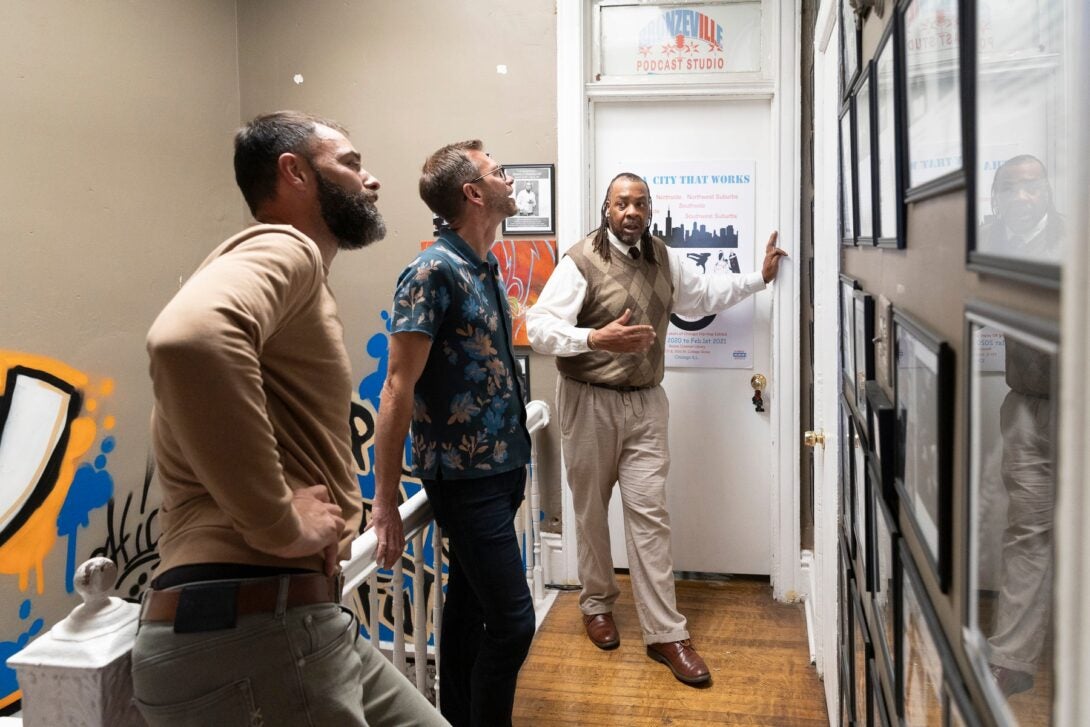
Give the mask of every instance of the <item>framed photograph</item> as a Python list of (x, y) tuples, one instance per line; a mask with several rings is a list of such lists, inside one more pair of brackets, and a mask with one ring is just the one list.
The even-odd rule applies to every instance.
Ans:
[(902, 66), (904, 75), (902, 112), (907, 144), (905, 202), (913, 202), (962, 187), (964, 183), (961, 112), (960, 51), (960, 30), (959, 0), (910, 0), (900, 5), (900, 26), (903, 39), (899, 47), (905, 50)]
[(855, 388), (855, 374), (856, 370), (854, 340), (854, 295), (859, 286), (858, 282), (841, 274), (839, 292), (840, 324), (841, 335), (840, 344), (840, 356), (842, 376), (842, 390), (849, 403), (854, 407), (856, 403)]
[(974, 301), (966, 305), (968, 479), (966, 592), (965, 648), (985, 695), (1001, 723), (1030, 724), (1048, 721), (1053, 697), (1053, 571), (1054, 567), (1053, 532), (1056, 498), (1056, 464), (1059, 331), (1057, 323)]
[(529, 355), (516, 353), (514, 357), (514, 361), (516, 369), (515, 374), (521, 389), (523, 404), (528, 404), (531, 399), (530, 392), (530, 370)]
[(953, 353), (947, 344), (903, 312), (895, 309), (893, 314), (895, 415), (896, 419), (894, 482), (901, 510), (906, 513), (912, 535), (921, 545), (929, 567), (944, 592), (948, 587), (951, 569), (951, 499), (953, 408)]
[(902, 541), (901, 550), (902, 576), (901, 589), (901, 604), (902, 624), (898, 653), (901, 716), (904, 727), (930, 727), (943, 724), (943, 667), (942, 634), (921, 579), (912, 563), (912, 557)]
[(968, 22), (965, 52), (972, 55), (966, 82), (973, 90), (974, 109), (966, 113), (969, 219), (968, 268), (1058, 289), (1063, 249), (1067, 243), (1063, 221), (1056, 208), (1073, 193), (1084, 191), (1071, 189), (1079, 162), (1072, 158), (1071, 133), (1065, 122), (1064, 108), (1070, 103), (1065, 92), (1070, 85), (1072, 50), (1065, 42), (1065, 25), (1071, 22), (1063, 0), (1039, 0), (1016, 9), (1008, 3), (985, 3)]
[(871, 725), (873, 720), (872, 712), (871, 691), (869, 685), (871, 679), (869, 666), (873, 665), (873, 650), (861, 600), (857, 591), (853, 587), (852, 600), (852, 664), (853, 670), (852, 679), (853, 711), (854, 725)]
[(848, 96), (859, 70), (861, 62), (861, 27), (857, 22), (856, 16), (849, 0), (840, 0), (840, 24), (841, 72), (842, 92), (844, 96)]
[(502, 234), (507, 235), (547, 235), (555, 233), (555, 195), (554, 164), (529, 164), (527, 165), (504, 165), (504, 172), (514, 180), (512, 195), (516, 203), (516, 214), (505, 219), (502, 224)]
[(853, 293), (853, 323), (854, 399), (857, 413), (865, 424), (867, 416), (866, 405), (866, 382), (875, 378), (874, 357), (874, 297), (857, 288)]
[(842, 533), (846, 537), (849, 557), (854, 553), (852, 549), (854, 533), (852, 517), (853, 504), (853, 468), (855, 433), (854, 421), (847, 403), (842, 398), (839, 405), (840, 415), (840, 507), (840, 524)]
[(875, 491), (888, 503), (893, 503), (895, 497), (894, 482), (894, 458), (893, 449), (895, 430), (895, 415), (893, 405), (880, 385), (875, 381), (868, 381), (866, 385), (866, 392), (868, 419), (867, 433), (871, 456), (875, 466)]
[[(876, 657), (883, 660), (886, 673), (895, 679), (896, 671), (895, 660), (898, 608), (900, 604), (899, 590), (901, 577), (897, 547), (897, 524), (892, 511), (881, 497), (874, 497), (871, 502), (874, 531), (872, 560), (874, 573), (871, 591), (871, 599), (878, 637), (878, 645), (875, 649)], [(891, 684), (891, 695), (896, 696), (895, 684)]]
[(874, 165), (872, 122), (874, 110), (872, 102), (871, 83), (871, 65), (869, 61), (862, 69), (854, 97), (855, 121), (855, 176), (857, 217), (858, 221), (856, 239), (858, 245), (873, 245), (875, 240), (873, 193), (874, 177), (873, 171)]
[(856, 579), (859, 587), (867, 591), (871, 590), (871, 534), (873, 527), (870, 520), (868, 502), (871, 497), (871, 481), (870, 470), (867, 464), (866, 445), (857, 428), (853, 443), (853, 462), (852, 507), (853, 533), (855, 545), (855, 555), (862, 570), (856, 573)]
[(840, 184), (840, 205), (839, 209), (841, 242), (842, 246), (856, 246), (856, 232), (857, 226), (855, 194), (856, 188), (853, 125), (853, 101), (850, 97), (845, 103), (839, 119)]
[(844, 534), (837, 538), (839, 555), (838, 586), (838, 657), (840, 681), (838, 692), (840, 720), (841, 727), (851, 727), (852, 696), (851, 691), (851, 614), (852, 610), (851, 589), (852, 573), (850, 547)]
[(879, 247), (903, 248), (905, 243), (903, 205), (901, 195), (902, 189), (900, 150), (903, 146), (899, 136), (900, 127), (896, 110), (896, 32), (899, 16), (895, 13), (888, 24), (875, 54), (872, 95), (875, 101), (874, 128), (876, 169), (874, 239)]

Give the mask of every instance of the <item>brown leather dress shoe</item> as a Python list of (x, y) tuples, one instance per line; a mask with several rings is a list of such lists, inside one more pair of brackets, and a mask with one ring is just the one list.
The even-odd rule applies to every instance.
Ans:
[(668, 666), (678, 680), (689, 685), (697, 685), (704, 684), (710, 681), (711, 675), (704, 661), (692, 646), (689, 639), (681, 641), (651, 644), (647, 645), (647, 653), (649, 657)]
[(591, 615), (583, 615), (583, 622), (589, 639), (597, 647), (604, 650), (611, 650), (619, 647), (619, 635), (611, 613), (604, 613)]

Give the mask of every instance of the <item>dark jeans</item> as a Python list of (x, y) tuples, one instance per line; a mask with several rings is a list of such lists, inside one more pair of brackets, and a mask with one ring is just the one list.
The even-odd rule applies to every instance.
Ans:
[(449, 574), (440, 645), (440, 709), (453, 726), (510, 726), (518, 672), (527, 654), (535, 631), (535, 614), (513, 521), (524, 494), (526, 468), (520, 468), (489, 477), (463, 480), (423, 480), (423, 484), (437, 520), (449, 542)]

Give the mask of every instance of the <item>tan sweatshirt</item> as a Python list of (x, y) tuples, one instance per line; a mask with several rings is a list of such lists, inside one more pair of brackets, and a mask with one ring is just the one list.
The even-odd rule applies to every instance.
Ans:
[(290, 226), (256, 225), (231, 238), (211, 253), (155, 320), (147, 339), (155, 401), (152, 417), (152, 438), (163, 496), (159, 572), (185, 564), (228, 563), (322, 569), (322, 558), (281, 559), (262, 551), (287, 545), (299, 536), (300, 522), (290, 505), (292, 489), (324, 483), (347, 521), (340, 557), (348, 557), (349, 545), (359, 530), (362, 507), (359, 487), (351, 469), (349, 422), (351, 371), (334, 297), (328, 287), (319, 249), (312, 240)]

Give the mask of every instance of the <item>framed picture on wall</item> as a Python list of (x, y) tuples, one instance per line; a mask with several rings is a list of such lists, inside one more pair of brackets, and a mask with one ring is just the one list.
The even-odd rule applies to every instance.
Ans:
[(857, 231), (855, 193), (856, 188), (854, 156), (854, 142), (852, 122), (853, 118), (853, 100), (849, 98), (845, 103), (839, 119), (840, 184), (840, 204), (839, 209), (841, 242), (842, 246), (855, 246)]
[(902, 624), (898, 653), (901, 716), (904, 727), (930, 727), (943, 724), (943, 637), (922, 581), (913, 564), (910, 554), (902, 541), (900, 560), (902, 564), (901, 603)]
[(503, 220), (502, 231), (504, 235), (546, 235), (555, 233), (555, 197), (554, 164), (525, 164), (523, 165), (504, 165), (503, 170), (513, 181), (512, 195), (516, 204), (516, 214)]
[(840, 327), (841, 334), (840, 343), (840, 356), (842, 376), (842, 390), (849, 403), (854, 407), (856, 403), (855, 373), (856, 369), (854, 339), (855, 332), (854, 325), (854, 295), (859, 286), (854, 279), (841, 275), (839, 291)]
[(859, 70), (861, 62), (861, 44), (860, 40), (861, 28), (857, 22), (855, 13), (849, 0), (839, 0), (841, 53), (841, 86), (843, 96), (848, 96)]
[(895, 415), (893, 405), (877, 381), (869, 381), (866, 385), (866, 391), (868, 418), (868, 440), (877, 475), (875, 491), (889, 503), (893, 503), (895, 498), (893, 470), (894, 458), (893, 448), (895, 431)]
[(894, 480), (900, 507), (907, 515), (911, 533), (920, 544), (928, 565), (943, 590), (947, 589), (950, 577), (952, 444), (953, 422), (953, 376), (952, 351), (947, 344), (902, 311), (895, 308), (893, 315), (895, 418), (896, 422)]
[(870, 676), (869, 666), (873, 665), (873, 650), (861, 600), (858, 592), (854, 588), (851, 601), (853, 606), (852, 645), (853, 680), (852, 684), (854, 724), (867, 725), (872, 724), (872, 712), (871, 691), (869, 686)]
[(1002, 2), (980, 2), (965, 51), (973, 54), (975, 109), (965, 125), (969, 148), (969, 234), (968, 259), (970, 269), (1009, 277), (1052, 288), (1060, 286), (1060, 264), (1064, 246), (1069, 243), (1056, 203), (1084, 191), (1071, 189), (1072, 173), (1082, 161), (1071, 159), (1070, 133), (1065, 124), (1066, 90), (1072, 70), (1065, 63), (1072, 58), (1065, 42), (1065, 22), (1071, 22), (1064, 0), (1038, 0), (1018, 8)]
[(870, 591), (872, 578), (871, 557), (871, 535), (873, 527), (870, 521), (868, 502), (871, 496), (871, 483), (870, 470), (867, 464), (866, 444), (857, 427), (852, 445), (853, 455), (852, 514), (855, 555), (862, 570), (856, 573), (856, 580), (860, 588), (866, 591)]
[(896, 30), (900, 16), (895, 13), (888, 24), (875, 54), (872, 94), (875, 100), (874, 128), (876, 168), (874, 237), (877, 246), (903, 249), (905, 243), (900, 150), (903, 145), (900, 138), (896, 99)]
[[(900, 570), (897, 546), (897, 523), (887, 503), (881, 497), (874, 497), (871, 502), (873, 510), (872, 519), (874, 525), (873, 554), (871, 560), (873, 564), (874, 576), (871, 591), (872, 603), (879, 643), (875, 649), (876, 657), (883, 660), (887, 673), (895, 678), (896, 672), (895, 658), (898, 611), (900, 604)], [(896, 695), (896, 684), (891, 684), (891, 697)]]
[(962, 187), (964, 182), (961, 117), (960, 47), (959, 43), (960, 27), (959, 0), (910, 0), (901, 4), (899, 26), (903, 38), (899, 46), (903, 51), (903, 102), (900, 107), (906, 133), (905, 202), (912, 202)]
[(967, 534), (965, 649), (993, 711), (1011, 724), (1035, 724), (1040, 714), (1049, 715), (1054, 677), (1052, 665), (1053, 543), (1055, 504), (1059, 338), (1058, 324), (975, 301), (966, 305), (966, 346), (968, 362), (968, 399), (967, 422), (968, 483)]
[(855, 133), (854, 150), (857, 221), (856, 240), (858, 245), (873, 245), (875, 233), (874, 218), (874, 187), (873, 121), (873, 112), (871, 74), (872, 65), (868, 62), (862, 68), (854, 95), (854, 129)]
[(857, 288), (853, 293), (853, 322), (854, 400), (857, 412), (865, 425), (867, 417), (866, 383), (875, 377), (874, 359), (874, 302), (872, 296)]
[(842, 533), (846, 536), (849, 556), (855, 553), (852, 549), (854, 532), (852, 519), (853, 501), (852, 491), (853, 487), (853, 465), (855, 432), (854, 421), (847, 403), (841, 398), (839, 406), (840, 414), (840, 498), (840, 524)]

